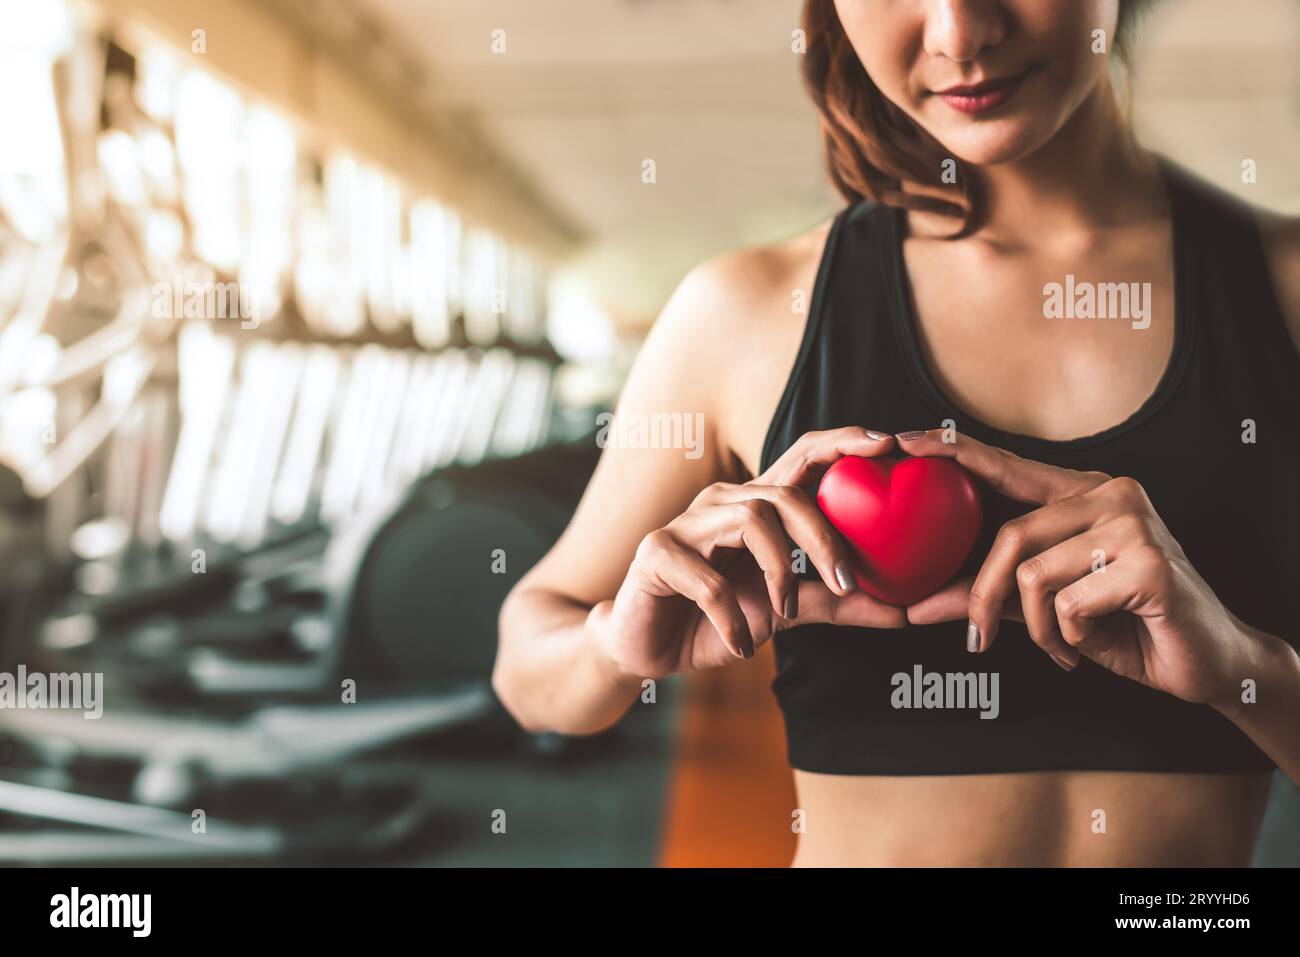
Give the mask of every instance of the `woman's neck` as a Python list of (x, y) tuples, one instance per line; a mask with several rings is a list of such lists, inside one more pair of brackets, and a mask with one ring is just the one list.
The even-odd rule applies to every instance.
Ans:
[[(1013, 161), (979, 168), (983, 193), (983, 217), (974, 236), (1000, 248), (1040, 247), (1048, 236), (1068, 247), (1088, 243), (1100, 230), (1123, 224), (1157, 219), (1167, 215), (1166, 200), (1160, 188), (1160, 171), (1153, 156), (1136, 144), (1116, 102), (1110, 82), (1102, 80), (1050, 141), (1029, 155)], [(952, 221), (922, 214), (909, 214), (916, 235), (952, 235)]]

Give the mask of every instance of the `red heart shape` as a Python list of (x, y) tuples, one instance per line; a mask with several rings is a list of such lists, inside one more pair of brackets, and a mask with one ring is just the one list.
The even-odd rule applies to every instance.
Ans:
[(982, 516), (978, 492), (969, 472), (948, 458), (914, 457), (900, 460), (846, 456), (834, 463), (823, 476), (817, 494), (818, 504), (832, 526), (847, 540), (855, 554), (855, 576), (861, 588), (883, 602), (905, 607), (936, 592), (956, 574), (969, 554), (980, 531)]

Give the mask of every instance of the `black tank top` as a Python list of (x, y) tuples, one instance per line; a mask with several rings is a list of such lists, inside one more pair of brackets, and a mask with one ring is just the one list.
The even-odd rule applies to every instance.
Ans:
[[(1094, 435), (1061, 442), (1008, 433), (965, 414), (944, 395), (923, 359), (902, 254), (906, 214), (894, 208), (858, 202), (836, 215), (823, 252), (801, 348), (763, 446), (761, 469), (767, 468), (805, 432), (854, 425), (892, 432), (946, 427), (1040, 462), (1137, 478), (1191, 562), (1228, 609), (1248, 624), (1293, 643), (1297, 641), (1300, 528), (1300, 357), (1287, 333), (1253, 214), (1240, 203), (1161, 160), (1173, 217), (1175, 333), (1171, 359), (1152, 395), (1127, 420)], [(1064, 672), (1030, 640), (1024, 625), (1004, 620), (993, 647), (979, 656), (965, 652), (965, 621), (887, 631), (813, 624), (781, 633), (774, 639), (778, 673), (773, 688), (785, 717), (789, 760), (794, 768), (823, 773), (874, 775), (949, 774), (1063, 769), (1171, 772), (1236, 772), (1273, 769), (1274, 763), (1243, 733), (1209, 706), (1194, 705), (1112, 674), (1084, 658), (1073, 672)], [(1002, 523), (1031, 509), (983, 490), (984, 526), (962, 575), (976, 573)], [(975, 699), (982, 672), (987, 705), (929, 708), (917, 687), (935, 683), (929, 674), (976, 676), (940, 682)], [(990, 337), (986, 363), (990, 376), (1000, 375), (996, 339)], [(980, 717), (993, 711), (993, 674), (997, 674), (996, 718)]]

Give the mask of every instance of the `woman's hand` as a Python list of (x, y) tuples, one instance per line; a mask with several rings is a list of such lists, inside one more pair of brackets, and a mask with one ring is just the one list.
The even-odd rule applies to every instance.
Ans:
[[(903, 609), (884, 604), (858, 590), (852, 573), (848, 548), (825, 519), (803, 486), (842, 455), (878, 456), (895, 447), (891, 436), (856, 428), (807, 433), (761, 476), (743, 485), (717, 483), (705, 488), (683, 514), (645, 537), (614, 600), (594, 608), (592, 625), (602, 652), (624, 674), (653, 677), (720, 666), (736, 658), (747, 659), (778, 631), (814, 621), (856, 626), (901, 628), (907, 622)], [(801, 581), (796, 573), (796, 548), (801, 550), (821, 581)]]
[(925, 624), (968, 617), (968, 651), (986, 651), (995, 639), (1001, 616), (1024, 621), (1034, 642), (1066, 670), (1073, 669), (1082, 655), (1113, 672), (1191, 702), (1217, 704), (1239, 695), (1241, 678), (1251, 674), (1252, 646), (1248, 628), (1227, 610), (1189, 562), (1136, 480), (1093, 472), (1078, 472), (1031, 461), (960, 435), (955, 443), (944, 443), (938, 430), (899, 440), (903, 450), (911, 455), (951, 457), (1008, 498), (1042, 506), (1003, 525), (977, 577), (953, 584), (908, 609), (909, 621)]

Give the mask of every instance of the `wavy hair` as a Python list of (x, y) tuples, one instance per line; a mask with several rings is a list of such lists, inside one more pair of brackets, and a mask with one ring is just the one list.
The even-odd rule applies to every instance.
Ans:
[[(957, 186), (944, 187), (935, 174), (950, 154), (942, 145), (881, 93), (862, 66), (842, 26), (832, 0), (804, 0), (803, 21), (807, 47), (802, 64), (803, 82), (819, 113), (826, 166), (833, 186), (849, 204), (865, 199), (900, 207), (939, 213), (959, 219), (962, 224), (954, 239), (978, 228), (982, 215), (980, 179), (973, 167), (957, 160)], [(1121, 0), (1115, 48), (1123, 63), (1130, 62), (1135, 30), (1141, 12), (1156, 0)], [(923, 188), (926, 194), (904, 192), (904, 183)]]

